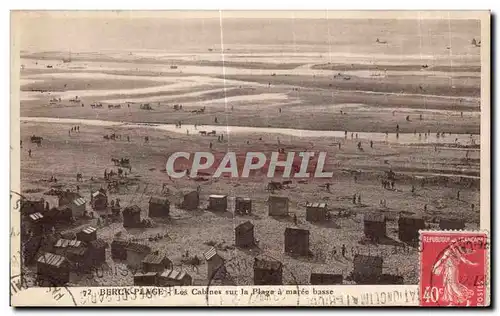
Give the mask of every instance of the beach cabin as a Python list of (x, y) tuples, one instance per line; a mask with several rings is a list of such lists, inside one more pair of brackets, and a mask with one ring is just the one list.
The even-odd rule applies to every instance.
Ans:
[(157, 285), (165, 287), (172, 286), (192, 286), (192, 277), (187, 273), (183, 271), (168, 269), (163, 272), (158, 274), (157, 281)]
[(309, 230), (302, 229), (296, 228), (286, 228), (285, 233), (285, 253), (293, 255), (305, 256), (309, 256), (309, 237), (310, 233)]
[(104, 263), (106, 262), (106, 256), (105, 254), (107, 249), (109, 245), (102, 239), (96, 239), (91, 241), (90, 241), (88, 245), (88, 259), (87, 259), (90, 265), (95, 266), (99, 266)]
[(140, 267), (142, 264), (142, 262), (147, 255), (151, 252), (151, 248), (148, 245), (134, 242), (130, 242), (126, 247), (127, 257), (126, 256), (127, 263), (129, 266), (134, 267)]
[(221, 279), (225, 277), (226, 272), (224, 259), (219, 255), (214, 247), (212, 247), (204, 253), (204, 257), (207, 263), (207, 279), (212, 280)]
[(209, 210), (216, 212), (226, 212), (227, 210), (228, 201), (227, 199), (227, 195), (210, 195), (209, 198)]
[(83, 216), (86, 209), (86, 205), (87, 201), (78, 193), (67, 190), (67, 191), (61, 193), (58, 197), (58, 206), (67, 206), (71, 209), (73, 217), (78, 218)]
[(133, 205), (125, 208), (122, 213), (123, 217), (123, 227), (126, 228), (137, 228), (141, 227), (141, 210), (137, 205)]
[(329, 214), (326, 203), (307, 203), (306, 206), (306, 220), (309, 222), (325, 222), (329, 220)]
[(254, 258), (254, 262), (253, 266), (254, 272), (254, 285), (282, 285), (283, 267), (282, 263), (279, 261)]
[(149, 203), (149, 217), (153, 218), (156, 217), (168, 217), (169, 215), (170, 208), (170, 204), (169, 200), (165, 197), (156, 197), (154, 196), (150, 198)]
[(29, 200), (22, 198), (20, 201), (20, 211), (22, 216), (28, 216), (34, 213), (43, 213), (45, 209), (45, 201), (42, 197), (40, 200), (36, 201)]
[(97, 239), (97, 230), (95, 227), (89, 226), (85, 228), (84, 228), (76, 234), (77, 240), (79, 240), (87, 243)]
[(39, 285), (50, 286), (63, 286), (69, 282), (70, 273), (68, 260), (62, 256), (52, 253), (46, 252), (39, 256), (37, 260), (37, 281)]
[(91, 206), (93, 210), (97, 211), (101, 211), (106, 209), (108, 205), (108, 199), (107, 195), (106, 190), (105, 190), (101, 188), (91, 194)]
[(34, 236), (38, 236), (43, 235), (44, 231), (44, 216), (39, 212), (38, 212), (30, 214), (26, 219), (25, 221), (27, 226), (23, 226), (26, 228), (26, 233), (32, 232), (30, 233)]
[(465, 219), (453, 218), (447, 218), (449, 219), (442, 218), (444, 219), (440, 219), (439, 224), (440, 230), (463, 230), (465, 227)]
[(174, 267), (173, 266), (172, 262), (165, 256), (167, 255), (162, 254), (158, 251), (156, 251), (149, 253), (142, 261), (142, 271), (146, 273), (147, 272), (162, 272), (166, 269)]
[(157, 273), (155, 272), (149, 272), (147, 273), (136, 273), (133, 278), (134, 278), (134, 286), (155, 286), (157, 283)]
[(186, 210), (197, 210), (199, 205), (200, 199), (198, 191), (191, 191), (183, 195), (183, 201), (181, 207)]
[(111, 246), (111, 253), (112, 259), (119, 260), (126, 260), (127, 258), (127, 247), (129, 243), (127, 240), (124, 240), (116, 239), (112, 241)]
[(398, 236), (400, 240), (404, 242), (413, 243), (418, 242), (419, 238), (419, 230), (425, 229), (425, 222), (422, 217), (412, 216), (400, 216), (398, 220)]
[(250, 221), (246, 221), (235, 228), (235, 245), (238, 247), (246, 248), (247, 247), (252, 247), (255, 245), (254, 230), (254, 226)]
[(252, 201), (250, 198), (246, 197), (236, 197), (235, 202), (235, 213), (243, 215), (247, 215), (251, 214), (252, 210)]
[(343, 275), (341, 274), (316, 273), (315, 273), (311, 273), (310, 280), (310, 284), (313, 285), (338, 285), (343, 284)]
[(382, 274), (383, 258), (379, 256), (371, 256), (356, 254), (353, 260), (353, 271), (352, 275), (355, 282), (359, 284), (377, 284), (379, 279)]
[(275, 196), (269, 196), (268, 203), (268, 215), (271, 216), (287, 216), (289, 211), (289, 200), (287, 197)]
[(386, 219), (384, 215), (379, 213), (366, 213), (364, 216), (364, 235), (371, 240), (376, 241), (385, 237), (386, 235)]

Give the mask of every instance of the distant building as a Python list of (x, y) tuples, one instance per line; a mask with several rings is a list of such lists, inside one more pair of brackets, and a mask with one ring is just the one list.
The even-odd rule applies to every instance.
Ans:
[(162, 255), (159, 251), (155, 251), (150, 253), (142, 260), (142, 268), (143, 272), (162, 272), (166, 269), (174, 267), (173, 266), (172, 262), (163, 254)]
[(217, 212), (226, 212), (228, 203), (227, 200), (227, 195), (210, 195), (209, 198), (209, 210)]
[(84, 228), (76, 234), (77, 239), (79, 240), (87, 243), (97, 239), (97, 230), (95, 227), (89, 226), (85, 228)]
[(254, 271), (254, 285), (282, 285), (283, 281), (282, 282), (283, 267), (282, 263), (278, 261), (261, 259), (257, 258), (254, 258), (254, 263), (253, 267)]
[(296, 228), (286, 228), (285, 233), (285, 253), (302, 256), (309, 256), (309, 237), (310, 233), (309, 230), (300, 229)]
[(252, 247), (255, 245), (254, 230), (254, 226), (250, 221), (246, 221), (235, 228), (235, 245), (238, 247)]
[(306, 220), (310, 222), (325, 222), (329, 220), (329, 214), (326, 203), (307, 203), (306, 206)]
[(269, 212), (269, 216), (286, 216), (288, 215), (289, 207), (289, 200), (287, 197), (273, 196), (269, 196), (268, 202)]
[(251, 214), (252, 210), (252, 200), (249, 198), (240, 197), (236, 197), (235, 202), (235, 212), (238, 214)]
[(104, 263), (106, 262), (106, 248), (108, 248), (108, 245), (104, 240), (100, 239), (96, 239), (91, 241), (90, 240), (88, 247), (89, 247), (88, 256), (89, 263), (93, 266), (99, 266)]
[(148, 246), (144, 244), (132, 242), (126, 246), (127, 258), (127, 262), (130, 266), (135, 267), (140, 267), (145, 257), (151, 252), (151, 248)]
[(157, 279), (157, 285), (165, 287), (170, 286), (192, 286), (192, 278), (190, 275), (183, 271), (168, 269), (163, 272), (158, 274)]
[(377, 213), (368, 213), (364, 215), (364, 235), (368, 238), (376, 241), (385, 237), (386, 235), (386, 219), (384, 215)]
[(164, 197), (151, 197), (149, 201), (149, 217), (153, 218), (154, 217), (168, 217), (169, 215), (170, 207), (170, 203), (168, 199)]
[(464, 219), (454, 218), (450, 218), (448, 219), (440, 219), (439, 226), (441, 230), (461, 230), (465, 228), (465, 221)]
[(310, 284), (313, 285), (336, 285), (343, 284), (343, 275), (341, 274), (336, 274), (316, 273), (311, 273), (310, 280)]
[(141, 227), (141, 210), (137, 205), (133, 205), (125, 208), (122, 213), (123, 217), (123, 227), (128, 228), (136, 228)]
[(43, 284), (46, 286), (63, 286), (69, 282), (69, 277), (70, 273), (68, 260), (62, 256), (56, 254), (50, 253), (44, 253), (38, 257), (37, 262), (37, 280), (38, 284)]
[(112, 259), (119, 260), (127, 260), (127, 246), (129, 245), (129, 241), (125, 240), (115, 239), (111, 244), (111, 253)]
[(138, 273), (134, 275), (134, 286), (155, 286), (157, 283), (157, 273), (155, 272), (150, 272), (146, 273)]
[(364, 255), (356, 254), (353, 260), (353, 271), (352, 275), (355, 282), (359, 284), (377, 284), (379, 279), (382, 274), (383, 261), (382, 257), (378, 256), (368, 256)]
[(398, 220), (398, 235), (400, 240), (404, 242), (413, 243), (419, 241), (419, 230), (425, 229), (425, 222), (423, 218), (414, 216), (410, 217), (411, 216), (400, 216)]
[(106, 190), (105, 190), (101, 188), (91, 194), (91, 203), (92, 209), (96, 210), (97, 211), (104, 210), (107, 208), (108, 204), (108, 199), (107, 195)]
[(188, 210), (197, 210), (199, 205), (200, 199), (198, 191), (192, 191), (190, 192), (185, 194), (183, 198), (182, 207), (183, 209)]
[(221, 279), (225, 277), (226, 272), (224, 259), (218, 255), (216, 249), (213, 247), (208, 250), (208, 251), (204, 253), (205, 260), (207, 261), (207, 278), (210, 280)]

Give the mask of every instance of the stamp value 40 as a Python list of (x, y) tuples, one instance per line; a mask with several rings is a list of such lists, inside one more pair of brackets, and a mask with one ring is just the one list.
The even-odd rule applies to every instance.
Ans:
[(420, 238), (420, 302), (420, 306), (485, 306), (489, 304), (487, 296), (488, 276), (488, 236), (487, 232), (449, 231), (420, 231)]

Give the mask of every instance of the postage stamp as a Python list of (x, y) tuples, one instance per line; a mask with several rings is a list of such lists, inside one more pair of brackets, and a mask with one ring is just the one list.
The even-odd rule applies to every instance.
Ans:
[(40, 11), (11, 11), (10, 249), (11, 304), (17, 306), (343, 306), (487, 306), (489, 302), (488, 234), (490, 230), (490, 11)]
[(487, 233), (479, 231), (420, 231), (420, 238), (420, 306), (489, 306), (488, 291), (488, 258), (489, 242)]

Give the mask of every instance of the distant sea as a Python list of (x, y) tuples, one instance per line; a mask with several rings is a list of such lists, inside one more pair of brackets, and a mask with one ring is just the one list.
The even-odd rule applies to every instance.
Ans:
[[(191, 52), (204, 52), (221, 49), (221, 36), (225, 50), (235, 54), (239, 52), (299, 53), (316, 52), (335, 55), (360, 55), (389, 56), (393, 59), (402, 58), (423, 59), (466, 59), (473, 63), (479, 63), (480, 49), (470, 44), (473, 38), (480, 39), (480, 20), (433, 20), (419, 19), (391, 20), (369, 19), (358, 20), (320, 19), (222, 19), (190, 19), (106, 19), (32, 18), (25, 26), (20, 41), (22, 51), (34, 52), (47, 51), (95, 52), (112, 51), (130, 52), (134, 51)], [(388, 43), (376, 43), (377, 38), (382, 42)]]

